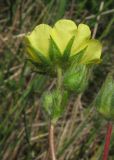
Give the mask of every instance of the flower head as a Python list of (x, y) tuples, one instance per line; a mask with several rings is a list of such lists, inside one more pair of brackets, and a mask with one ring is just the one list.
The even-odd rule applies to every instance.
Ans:
[(94, 63), (100, 60), (101, 53), (102, 47), (99, 41), (94, 39), (91, 39), (91, 33), (90, 29), (87, 25), (83, 24), (79, 24), (78, 27), (73, 21), (65, 19), (60, 19), (62, 20), (57, 21), (53, 27), (50, 26), (45, 24), (41, 24), (36, 27), (31, 33), (26, 35), (25, 38), (26, 41), (28, 54), (30, 59), (38, 63), (42, 63), (42, 61), (49, 61), (53, 59), (52, 57), (55, 57), (55, 59), (64, 57), (65, 55), (66, 53), (68, 57), (69, 58), (75, 56), (83, 50), (84, 50), (84, 53), (81, 60), (81, 63), (85, 64), (89, 63), (94, 62)]

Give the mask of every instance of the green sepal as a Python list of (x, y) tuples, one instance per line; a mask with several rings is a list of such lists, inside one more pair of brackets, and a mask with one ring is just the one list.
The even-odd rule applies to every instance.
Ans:
[(61, 53), (58, 47), (51, 36), (50, 37), (50, 47), (49, 51), (50, 55), (49, 54), (51, 61), (53, 61), (54, 63), (58, 63), (59, 60), (60, 62), (61, 57)]
[(82, 58), (83, 58), (85, 51), (87, 47), (84, 48), (84, 49), (79, 52), (75, 55), (70, 57), (70, 63), (74, 65), (75, 64), (79, 64), (80, 63)]
[(89, 62), (85, 64), (98, 64), (102, 62), (102, 59), (96, 59), (92, 60)]
[(46, 113), (51, 120), (52, 113), (51, 109), (52, 111), (51, 107), (52, 109), (53, 100), (52, 93), (47, 91), (46, 93), (45, 91), (41, 98), (41, 103)]
[(52, 68), (54, 67), (52, 67), (50, 63), (50, 65), (46, 64), (39, 63), (32, 61), (34, 60), (28, 59), (27, 59), (35, 68), (35, 72), (36, 72), (40, 74), (54, 75), (54, 70)]
[(66, 60), (67, 62), (70, 56), (71, 50), (75, 37), (74, 35), (69, 41), (65, 49), (62, 57), (62, 61), (66, 62)]
[(42, 105), (44, 109), (46, 114), (47, 114), (49, 119), (50, 119), (52, 123), (56, 123), (57, 121), (62, 115), (64, 113), (65, 107), (67, 103), (68, 99), (68, 95), (67, 91), (53, 90), (55, 91), (49, 92), (48, 91), (43, 94), (42, 99)]
[(56, 90), (53, 95), (53, 102), (54, 106), (53, 109), (52, 120), (51, 118), (52, 123), (56, 123), (58, 119), (62, 116), (65, 110), (66, 105), (68, 100), (68, 95), (67, 91), (64, 91)]

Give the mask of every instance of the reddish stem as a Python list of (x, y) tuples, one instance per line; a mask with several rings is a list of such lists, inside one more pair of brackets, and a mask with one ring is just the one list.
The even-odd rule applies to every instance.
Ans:
[(50, 154), (51, 160), (56, 160), (55, 151), (54, 138), (54, 125), (50, 123), (49, 134), (49, 140)]
[(110, 143), (111, 136), (112, 132), (112, 123), (110, 122), (108, 122), (107, 131), (105, 141), (104, 151), (103, 154), (103, 160), (108, 160), (109, 147)]

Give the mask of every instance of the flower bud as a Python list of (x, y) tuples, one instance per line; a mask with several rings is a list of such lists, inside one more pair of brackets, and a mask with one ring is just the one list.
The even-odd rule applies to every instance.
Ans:
[(42, 105), (45, 111), (48, 115), (48, 116), (51, 120), (53, 124), (54, 123), (60, 118), (64, 111), (65, 107), (67, 103), (68, 97), (68, 95), (66, 91), (63, 91), (63, 92), (59, 90), (55, 90), (51, 92), (49, 91), (45, 92), (42, 97)]
[(67, 90), (72, 91), (76, 91), (74, 92), (79, 93), (83, 92), (86, 87), (88, 82), (87, 77), (87, 69), (85, 65), (79, 65), (75, 67), (74, 68), (67, 71), (64, 76), (64, 86)]
[(97, 110), (102, 116), (108, 120), (114, 120), (114, 80), (111, 74), (106, 78), (106, 80), (101, 88), (101, 89), (98, 94), (95, 101), (95, 105), (97, 109)]

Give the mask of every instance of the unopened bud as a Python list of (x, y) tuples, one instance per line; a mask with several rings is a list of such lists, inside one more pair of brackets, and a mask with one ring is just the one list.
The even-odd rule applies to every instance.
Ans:
[(75, 91), (76, 93), (80, 93), (84, 91), (88, 83), (87, 74), (87, 69), (85, 65), (80, 65), (75, 68), (69, 70), (65, 73), (64, 78), (64, 85), (67, 90), (71, 91)]
[(112, 76), (113, 75), (108, 75), (108, 78), (107, 76), (106, 80), (101, 88), (101, 89), (98, 94), (96, 98), (95, 103), (97, 110), (102, 116), (105, 116), (103, 117), (109, 120), (114, 120), (114, 80)]
[(42, 97), (42, 105), (45, 111), (48, 115), (52, 122), (55, 123), (62, 115), (64, 111), (65, 107), (67, 103), (68, 97), (67, 91), (66, 91), (55, 90), (51, 92), (49, 91), (50, 92), (45, 92)]

